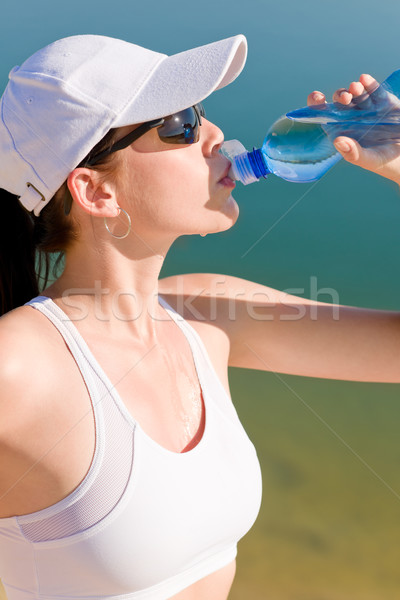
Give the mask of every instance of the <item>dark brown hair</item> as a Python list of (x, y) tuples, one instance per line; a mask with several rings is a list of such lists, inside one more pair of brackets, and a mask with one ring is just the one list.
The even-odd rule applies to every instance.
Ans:
[[(65, 253), (78, 237), (79, 231), (76, 222), (68, 212), (73, 201), (65, 181), (37, 218), (23, 207), (16, 196), (0, 188), (0, 207), (2, 216), (3, 230), (0, 240), (0, 311), (1, 315), (23, 304), (37, 295), (47, 286), (51, 272), (55, 277)], [(90, 157), (110, 147), (116, 138), (117, 129), (112, 129), (92, 150), (79, 165), (83, 165)], [(102, 159), (95, 167), (90, 167), (103, 173), (107, 176), (112, 176), (116, 170), (115, 153)]]

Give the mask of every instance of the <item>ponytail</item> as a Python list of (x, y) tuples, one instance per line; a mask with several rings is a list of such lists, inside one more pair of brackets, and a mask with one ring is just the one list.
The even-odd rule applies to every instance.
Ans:
[[(70, 213), (72, 200), (66, 181), (41, 211), (38, 217), (27, 211), (20, 203), (18, 197), (0, 188), (0, 208), (1, 212), (0, 239), (0, 316), (13, 309), (24, 304), (37, 295), (47, 286), (50, 276), (56, 277), (66, 251), (78, 238), (79, 227)], [(106, 177), (116, 177), (118, 164), (114, 153), (106, 156), (93, 167)], [(118, 134), (118, 129), (111, 129), (83, 160), (81, 164), (85, 165), (92, 154), (100, 153), (113, 144)]]
[[(2, 217), (0, 228), (0, 315), (22, 305), (37, 295), (46, 287), (50, 277), (51, 265), (54, 265), (54, 275), (60, 265), (65, 251), (77, 237), (73, 219), (64, 213), (64, 202), (69, 193), (66, 185), (63, 185), (48, 204), (43, 208), (38, 218), (28, 211), (20, 203), (18, 197), (0, 188), (0, 206)], [(53, 259), (58, 256), (57, 261)]]
[(0, 207), (1, 213), (0, 238), (0, 310), (2, 315), (14, 308), (23, 304), (39, 293), (35, 267), (35, 249), (33, 217), (24, 209), (18, 200), (18, 197), (0, 188)]

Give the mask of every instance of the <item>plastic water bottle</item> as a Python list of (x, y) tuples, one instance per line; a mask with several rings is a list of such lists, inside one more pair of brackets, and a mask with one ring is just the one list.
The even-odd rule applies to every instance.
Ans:
[(232, 162), (230, 176), (246, 185), (272, 173), (287, 181), (304, 183), (318, 180), (335, 164), (342, 158), (333, 145), (333, 140), (341, 134), (355, 139), (364, 147), (369, 147), (396, 142), (400, 142), (400, 70), (393, 73), (370, 94), (366, 93), (355, 99), (348, 105), (337, 103), (328, 103), (302, 108), (288, 113), (276, 121), (269, 130), (261, 148), (248, 152), (240, 142), (233, 140), (225, 142), (221, 150)]

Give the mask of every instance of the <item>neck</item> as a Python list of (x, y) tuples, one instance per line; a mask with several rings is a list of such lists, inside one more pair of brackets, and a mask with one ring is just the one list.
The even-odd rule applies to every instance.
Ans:
[(128, 333), (145, 342), (154, 340), (157, 320), (166, 316), (158, 304), (158, 279), (167, 252), (171, 244), (166, 244), (162, 247), (150, 248), (149, 244), (138, 241), (133, 252), (130, 244), (129, 255), (122, 252), (118, 246), (97, 247), (93, 245), (82, 248), (78, 242), (66, 255), (65, 268), (59, 279), (43, 293), (54, 299), (69, 317), (81, 322), (81, 328), (92, 327), (96, 320), (96, 328), (101, 327), (106, 334)]

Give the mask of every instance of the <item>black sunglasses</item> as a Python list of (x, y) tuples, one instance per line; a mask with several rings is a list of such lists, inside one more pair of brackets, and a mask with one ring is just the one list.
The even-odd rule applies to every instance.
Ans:
[(191, 144), (196, 143), (199, 139), (199, 127), (202, 125), (201, 118), (206, 116), (203, 104), (199, 103), (193, 106), (166, 117), (154, 120), (144, 123), (124, 137), (105, 150), (91, 157), (90, 157), (78, 166), (92, 166), (97, 163), (106, 156), (117, 151), (124, 149), (150, 130), (156, 127), (159, 136), (162, 141), (170, 144)]

